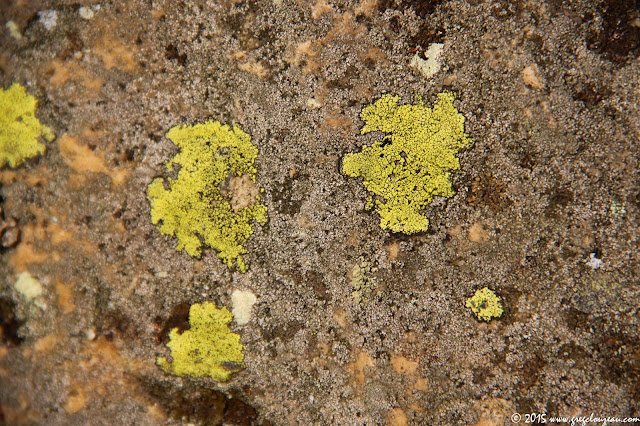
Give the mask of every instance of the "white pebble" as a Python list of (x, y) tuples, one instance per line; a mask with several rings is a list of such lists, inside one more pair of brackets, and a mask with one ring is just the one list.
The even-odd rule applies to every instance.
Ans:
[(88, 20), (92, 19), (94, 17), (94, 13), (92, 9), (88, 7), (84, 6), (81, 6), (79, 10), (79, 14), (83, 19)]
[(53, 10), (46, 10), (38, 12), (39, 20), (46, 30), (50, 31), (50, 30), (54, 29), (57, 24), (57, 11)]

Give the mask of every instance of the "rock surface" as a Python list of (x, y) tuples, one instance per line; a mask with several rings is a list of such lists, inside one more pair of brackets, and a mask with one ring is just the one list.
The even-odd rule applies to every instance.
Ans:
[[(417, 0), (308, 1), (188, 0), (78, 2), (41, 0), (0, 2), (0, 83), (4, 89), (17, 81), (39, 100), (37, 117), (58, 135), (42, 155), (15, 169), (0, 169), (2, 245), (0, 249), (0, 424), (82, 425), (87, 424), (510, 424), (512, 414), (632, 416), (640, 411), (639, 295), (640, 233), (640, 23), (635, 1)], [(258, 148), (256, 183), (270, 219), (246, 241), (248, 273), (229, 270), (210, 249), (198, 260), (174, 249), (176, 242), (153, 227), (145, 191), (177, 149), (164, 135), (172, 126), (200, 123), (210, 119), (241, 125)], [(373, 133), (361, 136), (360, 110), (386, 93), (431, 104), (443, 90), (455, 91), (473, 146), (459, 154), (461, 167), (452, 177), (454, 197), (436, 198), (426, 211), (430, 230), (410, 237), (381, 230), (376, 214), (363, 209), (368, 195), (361, 182), (340, 174), (341, 157), (381, 138)], [(225, 383), (169, 375), (155, 365), (157, 357), (170, 355), (166, 345), (171, 329), (186, 330), (189, 305), (207, 301), (231, 308), (235, 289), (250, 291), (257, 299), (247, 324), (229, 323), (245, 348), (244, 368)], [(500, 318), (481, 324), (464, 302), (486, 285), (500, 297), (505, 311)], [(350, 272), (363, 258), (375, 268), (376, 292), (366, 301), (353, 301)], [(441, 68), (429, 81), (409, 63), (433, 43), (443, 43)], [(27, 272), (42, 285), (42, 308), (25, 301), (14, 288), (18, 275)], [(602, 261), (596, 269), (587, 264), (592, 257)]]

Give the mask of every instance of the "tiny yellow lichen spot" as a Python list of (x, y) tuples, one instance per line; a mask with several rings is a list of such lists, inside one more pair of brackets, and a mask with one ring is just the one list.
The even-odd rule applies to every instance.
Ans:
[[(380, 225), (383, 229), (410, 234), (428, 230), (429, 220), (421, 213), (435, 196), (451, 197), (454, 193), (450, 180), (450, 170), (458, 170), (460, 166), (456, 153), (472, 144), (464, 129), (464, 116), (453, 107), (454, 96), (450, 93), (440, 93), (432, 109), (420, 103), (413, 105), (398, 105), (399, 96), (384, 95), (377, 101), (363, 109), (360, 116), (365, 123), (361, 134), (377, 131), (388, 133), (384, 140), (362, 148), (361, 152), (348, 154), (343, 158), (342, 171), (347, 176), (363, 178), (365, 188), (376, 195), (375, 206), (381, 218)], [(372, 207), (375, 202), (371, 198), (367, 203), (367, 207)]]
[[(166, 164), (167, 172), (172, 172), (174, 164), (181, 166), (176, 179), (168, 178), (167, 189), (163, 178), (156, 178), (147, 189), (147, 197), (151, 205), (151, 219), (162, 234), (178, 237), (177, 251), (184, 249), (191, 257), (200, 257), (203, 245), (215, 248), (218, 256), (230, 267), (236, 264), (239, 271), (244, 272), (248, 269), (241, 256), (247, 252), (243, 245), (253, 232), (253, 221), (263, 225), (267, 219), (267, 207), (261, 203), (257, 190), (248, 189), (255, 180), (256, 169), (253, 165), (258, 153), (257, 147), (251, 143), (250, 138), (239, 126), (230, 127), (213, 120), (193, 126), (176, 126), (165, 135), (182, 150)], [(244, 185), (235, 185), (235, 177), (244, 177)], [(228, 181), (232, 182), (231, 191), (225, 189)]]
[(0, 89), (0, 169), (7, 164), (13, 168), (21, 165), (28, 159), (44, 152), (46, 146), (37, 140), (42, 137), (51, 142), (55, 136), (51, 129), (41, 123), (35, 115), (37, 100), (32, 96), (28, 95), (24, 87), (15, 82), (8, 90)]
[(503, 308), (499, 297), (491, 290), (485, 287), (484, 288), (476, 291), (473, 297), (466, 300), (466, 307), (471, 308), (474, 313), (480, 320), (489, 321), (493, 318), (499, 318), (503, 313)]
[(240, 335), (230, 332), (228, 324), (234, 316), (225, 308), (219, 309), (211, 301), (192, 305), (189, 314), (190, 329), (180, 334), (177, 327), (170, 331), (169, 336), (170, 340), (167, 346), (171, 349), (172, 363), (164, 357), (158, 357), (157, 364), (166, 372), (180, 376), (209, 377), (217, 381), (227, 381), (233, 372), (243, 368), (244, 355), (242, 351), (244, 347), (240, 342)]

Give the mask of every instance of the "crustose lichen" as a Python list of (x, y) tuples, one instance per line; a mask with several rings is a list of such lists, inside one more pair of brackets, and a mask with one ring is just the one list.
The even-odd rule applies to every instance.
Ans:
[(476, 291), (474, 295), (466, 301), (466, 307), (470, 308), (479, 320), (489, 321), (493, 318), (498, 318), (502, 316), (503, 312), (503, 308), (500, 302), (500, 297), (495, 294), (495, 292), (486, 287)]
[(218, 256), (230, 267), (236, 264), (239, 271), (244, 272), (248, 269), (242, 256), (247, 251), (243, 245), (253, 232), (253, 221), (263, 225), (267, 219), (267, 207), (262, 203), (254, 185), (256, 172), (254, 164), (259, 149), (250, 142), (250, 136), (238, 126), (230, 127), (213, 120), (193, 126), (176, 126), (165, 135), (182, 150), (166, 164), (167, 172), (172, 172), (174, 164), (181, 166), (176, 179), (168, 178), (165, 186), (165, 179), (155, 178), (147, 190), (147, 197), (151, 205), (151, 219), (162, 234), (178, 237), (177, 251), (184, 249), (191, 257), (200, 257), (203, 245), (215, 248)]
[(0, 169), (7, 164), (13, 168), (20, 166), (28, 159), (39, 154), (43, 154), (46, 146), (37, 140), (42, 137), (48, 141), (52, 141), (55, 136), (52, 130), (41, 123), (35, 115), (37, 100), (32, 96), (28, 95), (24, 87), (14, 82), (8, 90), (0, 89)]
[(158, 357), (157, 364), (166, 372), (180, 376), (209, 377), (217, 381), (227, 381), (233, 372), (242, 368), (244, 357), (243, 351), (244, 347), (240, 342), (240, 335), (230, 332), (228, 324), (234, 316), (225, 308), (219, 309), (212, 302), (205, 302), (201, 304), (195, 304), (190, 307), (189, 316), (190, 329), (180, 333), (178, 328), (172, 329), (169, 334), (170, 341), (167, 345), (171, 350), (172, 363), (164, 357)]
[(362, 135), (376, 130), (389, 134), (381, 141), (375, 142), (370, 146), (364, 146), (360, 152), (344, 155), (341, 172), (350, 177), (362, 177), (365, 188), (376, 195), (377, 199), (370, 198), (366, 206), (375, 207), (380, 216), (380, 225), (383, 229), (410, 234), (428, 230), (429, 220), (422, 212), (435, 196), (451, 197), (454, 193), (450, 179), (450, 171), (460, 169), (460, 163), (455, 154), (472, 144), (464, 129), (464, 116), (453, 107), (454, 96), (450, 93), (440, 93), (432, 109), (419, 102), (414, 105), (398, 105), (400, 98), (396, 96), (384, 95), (379, 100), (363, 109), (361, 117), (365, 124), (361, 131)]

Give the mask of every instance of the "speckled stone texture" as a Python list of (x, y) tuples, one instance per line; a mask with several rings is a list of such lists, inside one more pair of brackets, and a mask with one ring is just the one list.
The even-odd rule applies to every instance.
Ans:
[[(85, 425), (90, 424), (344, 424), (509, 425), (512, 413), (628, 416), (640, 414), (639, 296), (640, 150), (640, 21), (635, 0), (417, 0), (307, 1), (303, 0), (27, 1), (0, 1), (0, 85), (22, 84), (39, 101), (38, 118), (58, 135), (43, 155), (18, 168), (0, 170), (0, 417), (7, 424)], [(176, 124), (192, 125), (210, 119), (240, 124), (259, 148), (257, 182), (270, 219), (247, 240), (247, 274), (229, 270), (210, 249), (199, 261), (173, 249), (177, 242), (152, 226), (145, 190), (177, 148), (163, 135)], [(454, 91), (473, 145), (459, 155), (461, 169), (452, 174), (454, 197), (436, 199), (426, 210), (430, 230), (410, 237), (381, 230), (377, 214), (363, 209), (368, 195), (360, 180), (340, 175), (341, 157), (383, 137), (379, 134), (360, 135), (360, 110), (386, 93), (431, 104), (442, 90)], [(186, 329), (189, 305), (209, 301), (230, 308), (234, 290), (250, 291), (258, 297), (247, 325), (229, 324), (246, 347), (244, 368), (225, 383), (171, 376), (156, 366), (157, 356), (168, 356), (167, 333), (175, 327)], [(489, 323), (479, 322), (464, 302), (485, 285), (501, 296), (505, 314)], [(351, 272), (363, 259), (375, 269), (376, 292), (368, 301), (354, 302)], [(443, 43), (441, 70), (429, 81), (408, 64), (434, 42)], [(28, 301), (13, 287), (21, 272), (29, 272), (44, 288), (37, 301)]]

